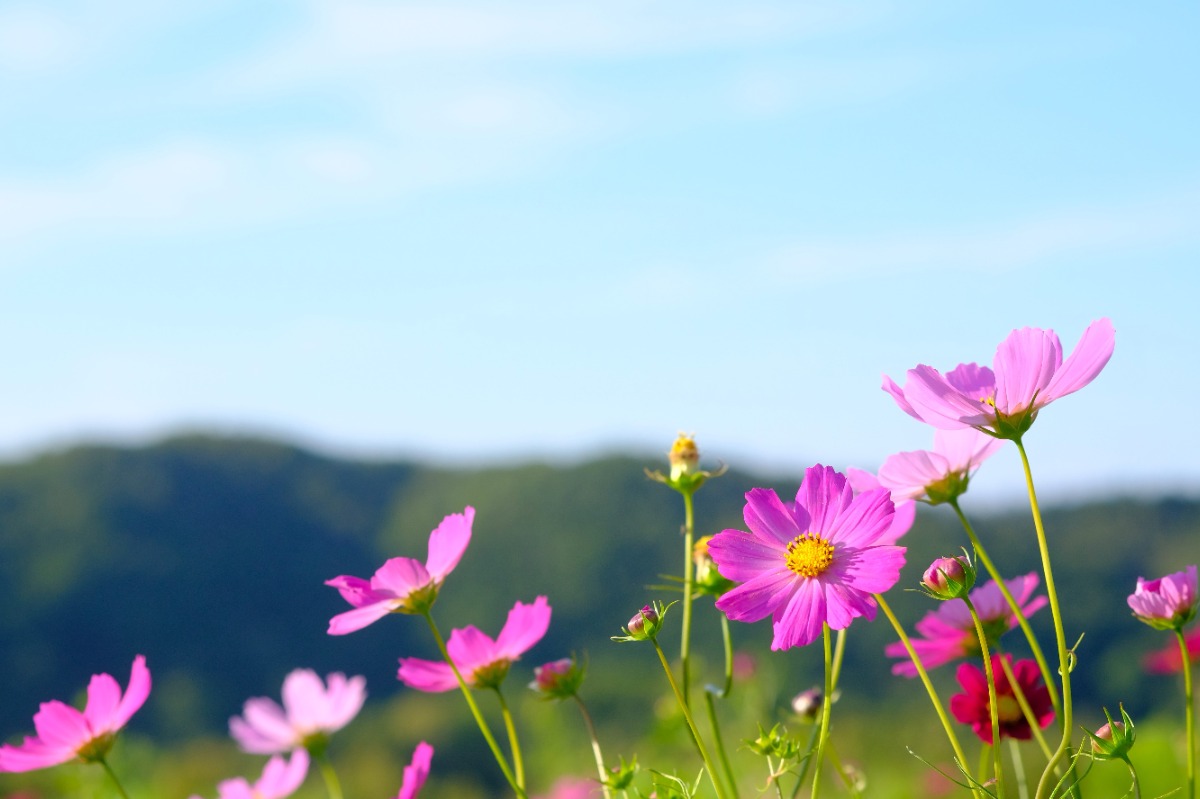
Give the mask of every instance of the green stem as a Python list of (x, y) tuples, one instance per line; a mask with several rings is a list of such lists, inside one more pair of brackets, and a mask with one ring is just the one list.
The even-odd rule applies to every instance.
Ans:
[(685, 520), (684, 525), (684, 546), (685, 552), (684, 565), (683, 598), (680, 652), (681, 668), (681, 690), (684, 704), (689, 705), (690, 669), (690, 640), (694, 578), (693, 548), (694, 544), (694, 507), (692, 490), (681, 491), (684, 501)]
[(1135, 769), (1131, 761), (1127, 757), (1124, 760), (1130, 772), (1132, 779), (1132, 790), (1134, 795), (1134, 799), (1141, 799), (1140, 783)]
[(1047, 540), (1027, 454), (1020, 437), (1014, 439), (1022, 462), (1046, 585), (1047, 595), (1054, 625), (1062, 689), (1061, 696), (1061, 711), (1062, 737), (1059, 745), (1043, 771), (1036, 793), (1037, 799), (1048, 799), (1056, 782), (1054, 778), (1056, 769), (1071, 749), (1071, 740), (1073, 732), (1073, 714), (1070, 678), (1072, 654), (1068, 650), (1057, 591), (1053, 576)]
[(814, 723), (806, 749), (806, 754), (794, 789), (791, 795), (791, 799), (796, 799), (806, 781), (807, 772), (812, 762), (818, 737), (820, 730), (820, 726)]
[(114, 772), (105, 758), (101, 757), (96, 760), (101, 766), (112, 782), (122, 799), (129, 799), (128, 795)]
[(718, 799), (725, 799), (725, 792), (714, 768), (710, 757), (703, 743), (689, 708), (673, 675), (665, 655), (657, 640), (652, 638), (651, 640), (659, 657), (671, 687), (687, 723), (695, 746), (703, 761), (711, 782), (717, 795)]
[(1187, 756), (1187, 778), (1188, 784), (1187, 799), (1195, 799), (1196, 764), (1195, 715), (1194, 711), (1193, 688), (1190, 659), (1186, 640), (1182, 630), (1177, 628), (1175, 632), (1177, 636), (1182, 660), (1185, 694), (1185, 717)]
[(829, 727), (831, 716), (833, 673), (833, 661), (830, 629), (827, 622), (823, 622), (822, 632), (825, 668), (820, 734), (818, 740), (813, 776), (812, 799), (818, 799), (820, 779), (825, 749), (829, 736)]
[[(1010, 749), (1017, 786), (1018, 794), (1019, 799), (1028, 799), (1028, 788), (1023, 759), (1019, 743), (1015, 738), (1009, 739)], [(1035, 721), (1032, 728), (1036, 729), (1036, 723)], [(1008, 679), (1012, 680), (1011, 675)]]
[(317, 759), (330, 799), (342, 799), (343, 795), (339, 780), (335, 770), (328, 758), (326, 754), (322, 753)]
[(457, 666), (449, 655), (445, 642), (430, 613), (426, 612), (422, 614), (428, 623), (438, 648), (444, 659), (450, 666), (462, 693), (480, 730), (510, 786), (520, 799), (528, 799), (524, 789), (516, 780), (494, 737), (484, 719), (481, 712)]
[(1061, 715), (1060, 699), (1056, 685), (1042, 649), (1017, 601), (1009, 589), (1006, 582), (990, 558), (967, 518), (959, 506), (957, 499), (951, 499), (949, 503), (957, 515), (969, 538), (979, 560), (1000, 590), (1026, 638), (1047, 687), (1056, 717)]
[(718, 758), (722, 768), (722, 773), (733, 798), (738, 799), (737, 785), (733, 773), (731, 764), (724, 746), (719, 724), (715, 709), (714, 693), (705, 691), (705, 696), (707, 711)]
[(502, 715), (509, 740), (514, 766), (516, 782), (520, 788), (525, 789), (525, 779), (522, 754), (511, 712), (498, 685), (494, 689), (500, 703)]
[(832, 673), (832, 690), (836, 690), (839, 680), (846, 647), (847, 628), (838, 631), (834, 651)]
[(600, 782), (606, 799), (611, 799), (611, 791), (606, 781), (607, 775), (605, 769), (600, 745), (594, 723), (581, 697), (577, 693), (572, 696), (578, 705), (587, 728)]
[(887, 617), (900, 638), (914, 665), (941, 722), (961, 770), (971, 783), (976, 796), (980, 796), (980, 789), (975, 786), (975, 780), (971, 777), (963, 751), (944, 708), (917, 653), (913, 648), (909, 638), (888, 604), (880, 594), (873, 594), (874, 598)]
[(981, 620), (975, 607), (967, 596), (961, 599), (966, 605), (974, 623), (981, 650), (988, 687), (990, 726), (991, 724), (993, 765), (997, 796), (1004, 797), (998, 709), (995, 675), (992, 663), (986, 634)]

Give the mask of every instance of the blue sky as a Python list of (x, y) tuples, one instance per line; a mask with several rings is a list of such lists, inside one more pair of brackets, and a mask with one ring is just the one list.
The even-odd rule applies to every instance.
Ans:
[[(875, 469), (890, 452), (929, 447), (932, 433), (899, 411), (878, 385), (922, 361), (945, 370), (962, 361), (990, 362), (996, 345), (1015, 326), (1053, 327), (1069, 352), (1090, 320), (1109, 315), (1117, 329), (1117, 354), (1095, 384), (1045, 410), (1027, 443), (1041, 482), (1052, 498), (1200, 488), (1196, 426), (1200, 206), (1200, 10), (1188, 4), (879, 2), (261, 2), (0, 2), (0, 333), (7, 343), (5, 392), (0, 393), (0, 453), (9, 458), (79, 440), (145, 441), (182, 428), (269, 433), (341, 453), (425, 457), (451, 463), (577, 458), (614, 450), (662, 452), (679, 429), (697, 433), (706, 455), (746, 468), (800, 470), (816, 461)], [(980, 473), (973, 488), (986, 501), (1021, 493), (1011, 452)]]

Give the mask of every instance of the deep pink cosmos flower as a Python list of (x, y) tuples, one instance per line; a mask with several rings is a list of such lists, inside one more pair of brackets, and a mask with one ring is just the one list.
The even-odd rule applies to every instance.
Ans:
[[(1149, 674), (1173, 674), (1181, 671), (1183, 667), (1182, 655), (1176, 640), (1171, 640), (1167, 645), (1160, 649), (1149, 653), (1143, 658), (1143, 667)], [(1192, 665), (1200, 660), (1200, 628), (1195, 628), (1183, 636)]]
[(897, 453), (888, 457), (879, 471), (878, 482), (890, 490), (894, 501), (917, 500), (935, 504), (954, 500), (966, 490), (970, 477), (983, 462), (1003, 446), (1003, 441), (970, 428), (959, 430), (936, 430), (933, 449)]
[[(891, 497), (894, 505), (894, 514), (892, 523), (887, 533), (880, 536), (878, 544), (894, 544), (910, 530), (915, 520), (916, 506), (914, 501), (898, 497), (893, 493)], [(883, 487), (876, 475), (861, 469), (851, 467), (846, 470), (845, 475), (850, 484), (855, 495)]]
[(885, 374), (883, 389), (891, 394), (902, 410), (919, 420), (941, 429), (977, 428), (1006, 439), (1017, 438), (1027, 430), (1042, 407), (1084, 387), (1096, 377), (1110, 359), (1115, 343), (1115, 332), (1109, 319), (1101, 318), (1087, 328), (1073, 353), (1064, 361), (1059, 337), (1051, 330), (1024, 328), (1012, 332), (997, 348), (992, 369), (972, 363), (962, 364), (945, 375), (924, 364), (908, 371), (903, 390)]
[(744, 517), (749, 533), (732, 529), (716, 534), (708, 546), (722, 576), (740, 583), (717, 600), (716, 607), (733, 620), (753, 622), (771, 615), (774, 629), (772, 649), (779, 650), (810, 643), (820, 636), (825, 622), (833, 629), (844, 629), (859, 615), (873, 620), (878, 606), (870, 595), (888, 590), (897, 582), (904, 559), (905, 548), (879, 543), (890, 532), (895, 509), (886, 489), (874, 489), (855, 496), (845, 476), (828, 467), (817, 465), (807, 470), (794, 503), (785, 505), (773, 490), (756, 488), (747, 493)]
[[(538, 596), (533, 604), (515, 603), (498, 637), (494, 640), (473, 626), (453, 630), (447, 645), (447, 650), (466, 683), (475, 688), (489, 688), (498, 687), (506, 675), (511, 664), (545, 636), (551, 617), (551, 609), (545, 596)], [(458, 686), (449, 663), (411, 658), (401, 658), (398, 678), (410, 687), (427, 692), (440, 692), (452, 690)]]
[(0, 772), (23, 772), (54, 766), (78, 758), (86, 762), (100, 762), (113, 744), (117, 733), (144, 703), (151, 691), (151, 677), (143, 656), (138, 654), (133, 661), (129, 683), (123, 696), (116, 679), (105, 673), (94, 675), (88, 685), (86, 706), (83, 712), (56, 700), (43, 703), (33, 719), (37, 737), (27, 737), (20, 746), (5, 745), (0, 748)]
[[(996, 684), (997, 710), (1000, 737), (1027, 740), (1032, 737), (1032, 728), (1022, 712), (1014, 691), (1001, 664), (1001, 657), (1011, 663), (1012, 672), (1040, 728), (1048, 726), (1055, 717), (1048, 690), (1041, 679), (1040, 671), (1035, 661), (1029, 659), (1011, 662), (1011, 655), (992, 655), (992, 669)], [(970, 663), (962, 663), (955, 676), (965, 692), (950, 697), (950, 711), (959, 722), (970, 725), (977, 736), (986, 743), (992, 744), (988, 686), (984, 670)]]
[(363, 628), (390, 613), (422, 613), (431, 606), (444, 579), (457, 565), (470, 541), (475, 508), (467, 506), (462, 514), (449, 514), (430, 535), (426, 564), (409, 558), (399, 557), (388, 560), (370, 580), (344, 575), (328, 580), (326, 584), (336, 588), (355, 609), (331, 618), (328, 633), (332, 635), (346, 634)]
[[(960, 598), (940, 603), (935, 611), (928, 614), (916, 624), (916, 630), (924, 637), (912, 639), (911, 643), (926, 669), (931, 669), (960, 658), (981, 653), (974, 623), (965, 603)], [(973, 590), (968, 594), (984, 626), (990, 645), (994, 644), (1003, 633), (1016, 627), (1018, 623), (997, 584), (993, 580), (984, 586)], [(1006, 585), (1026, 619), (1047, 604), (1046, 596), (1030, 598), (1040, 582), (1035, 572), (1006, 581)], [(885, 655), (904, 659), (893, 666), (892, 673), (908, 677), (917, 677), (917, 672), (902, 642), (897, 641), (885, 646)]]
[(422, 740), (416, 747), (411, 763), (404, 770), (402, 785), (396, 799), (415, 799), (426, 781), (431, 769), (431, 762), (434, 751), (433, 747)]
[(285, 678), (282, 690), (283, 707), (265, 696), (246, 700), (242, 717), (233, 717), (230, 721), (230, 733), (245, 751), (256, 754), (279, 754), (299, 747), (310, 748), (323, 746), (330, 734), (340, 729), (355, 717), (365, 701), (365, 677), (358, 676), (348, 679), (341, 673), (330, 674), (327, 679), (328, 689), (314, 671), (307, 669), (296, 669)]
[(1179, 629), (1196, 615), (1198, 597), (1197, 566), (1189, 565), (1185, 571), (1171, 574), (1155, 580), (1147, 581), (1143, 578), (1138, 578), (1135, 592), (1128, 597), (1128, 604), (1137, 618), (1157, 629)]
[[(283, 799), (294, 793), (306, 779), (310, 758), (305, 750), (297, 749), (286, 762), (280, 755), (269, 759), (259, 779), (252, 785), (244, 778), (235, 778), (218, 783), (218, 799)], [(202, 799), (193, 795), (190, 799)]]

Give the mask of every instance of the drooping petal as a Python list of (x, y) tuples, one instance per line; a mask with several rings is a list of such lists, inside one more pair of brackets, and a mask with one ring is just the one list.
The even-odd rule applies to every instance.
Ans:
[(393, 608), (400, 601), (393, 599), (388, 599), (338, 614), (331, 619), (328, 627), (327, 634), (332, 635), (344, 635), (364, 628), (392, 612)]
[(773, 540), (768, 545), (756, 537), (739, 530), (726, 530), (715, 535), (708, 543), (708, 551), (716, 564), (721, 575), (730, 580), (741, 582), (749, 580), (764, 571), (775, 569), (783, 563), (786, 555), (785, 549)]
[(505, 624), (496, 640), (496, 648), (501, 657), (514, 660), (534, 646), (547, 632), (551, 617), (551, 609), (545, 596), (538, 596), (532, 605), (517, 602), (510, 611)]
[(1038, 406), (1043, 405), (1079, 390), (1091, 382), (1105, 366), (1112, 355), (1115, 345), (1115, 331), (1110, 320), (1106, 318), (1101, 318), (1090, 325), (1084, 332), (1074, 350), (1065, 360), (1050, 382), (1038, 397)]
[(747, 622), (757, 621), (775, 613), (777, 609), (787, 602), (797, 585), (796, 575), (784, 567), (780, 567), (773, 571), (765, 572), (729, 590), (716, 601), (715, 606), (733, 620)]
[(996, 377), (996, 409), (1004, 414), (1016, 414), (1030, 407), (1036, 395), (1040, 394), (1049, 384), (1062, 362), (1061, 342), (1053, 331), (1036, 328), (1022, 328), (1014, 331), (998, 346), (993, 366)]
[[(398, 679), (415, 689), (427, 692), (442, 692), (454, 690), (458, 684), (450, 666), (443, 662), (430, 661), (414, 658), (401, 658), (399, 662)], [(463, 677), (470, 683), (470, 675), (464, 673)]]
[(798, 535), (806, 531), (801, 526), (806, 526), (808, 519), (807, 514), (798, 519), (784, 504), (773, 489), (756, 488), (746, 493), (746, 504), (744, 508), (744, 519), (751, 533), (765, 542), (774, 541), (784, 546)]
[(897, 384), (887, 375), (883, 375), (882, 389), (889, 394), (900, 408), (906, 413), (919, 421), (926, 421), (912, 406), (907, 399), (903, 389)]
[(818, 579), (804, 579), (798, 581), (795, 592), (784, 608), (774, 614), (772, 650), (783, 650), (798, 646), (804, 646), (816, 640), (821, 634), (827, 616), (825, 590)]
[(425, 568), (434, 580), (440, 582), (457, 566), (470, 541), (475, 510), (472, 506), (467, 506), (462, 514), (448, 514), (430, 536), (428, 546), (428, 556)]
[(410, 764), (404, 768), (402, 785), (396, 799), (415, 799), (423, 786), (431, 770), (431, 762), (434, 751), (433, 747), (423, 741), (417, 745)]
[(14, 773), (32, 771), (65, 763), (75, 758), (75, 751), (73, 747), (49, 744), (37, 738), (27, 736), (21, 746), (4, 745), (0, 747), (0, 773), (7, 772)]

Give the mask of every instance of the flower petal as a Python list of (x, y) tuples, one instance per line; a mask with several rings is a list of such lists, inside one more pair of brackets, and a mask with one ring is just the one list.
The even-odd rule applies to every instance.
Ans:
[(399, 602), (394, 599), (387, 599), (339, 614), (331, 619), (328, 627), (327, 634), (332, 635), (344, 635), (364, 628), (392, 612), (393, 606)]
[(763, 573), (729, 590), (716, 601), (715, 606), (731, 620), (747, 622), (758, 621), (774, 613), (788, 601), (800, 581), (796, 575), (785, 567), (781, 566), (775, 570)]
[(410, 764), (404, 768), (402, 785), (396, 799), (415, 799), (426, 780), (431, 770), (431, 761), (435, 749), (427, 743), (423, 741), (417, 745)]
[(286, 717), (282, 708), (273, 700), (263, 697), (248, 699), (244, 704), (242, 716), (230, 718), (230, 734), (237, 741), (244, 751), (256, 754), (276, 754), (287, 750), (299, 743), (299, 737)]
[[(451, 668), (447, 663), (411, 658), (401, 658), (397, 678), (410, 687), (419, 690), (427, 692), (442, 692), (454, 690), (458, 684)], [(469, 680), (469, 675), (464, 674), (464, 679)]]
[[(1022, 328), (1014, 331), (998, 346), (993, 366), (996, 378), (995, 406), (998, 411), (1005, 414), (1015, 414), (1030, 407), (1035, 399), (1049, 384), (1062, 362), (1061, 342), (1053, 331), (1036, 328)], [(1046, 403), (1039, 401), (1039, 406)]]
[(371, 588), (378, 592), (386, 593), (399, 598), (405, 598), (414, 590), (429, 584), (433, 580), (423, 564), (411, 558), (397, 557), (388, 560), (377, 570), (371, 581)]
[(1090, 383), (1106, 365), (1112, 354), (1115, 346), (1115, 331), (1110, 320), (1106, 318), (1101, 318), (1090, 325), (1084, 332), (1079, 342), (1038, 398), (1038, 406), (1043, 405), (1074, 392)]
[(282, 799), (294, 793), (304, 781), (309, 765), (308, 753), (302, 748), (297, 748), (291, 755), (290, 759), (285, 762), (281, 756), (272, 757), (266, 765), (260, 778), (254, 785), (255, 793), (263, 799)]
[(68, 748), (76, 751), (95, 737), (84, 716), (80, 711), (57, 700), (52, 700), (41, 704), (33, 719), (38, 738), (48, 746)]
[(784, 505), (774, 490), (762, 488), (754, 488), (745, 495), (744, 519), (751, 533), (766, 543), (775, 542), (784, 546), (806, 530), (808, 520), (807, 513), (801, 509), (800, 514), (795, 514)]
[(35, 737), (26, 737), (23, 743), (19, 746), (5, 745), (0, 747), (0, 773), (7, 772), (11, 773), (32, 771), (61, 764), (74, 759), (76, 754), (74, 748), (66, 746), (49, 744)]
[(805, 510), (811, 518), (809, 530), (828, 538), (831, 531), (832, 522), (849, 506), (853, 498), (853, 490), (844, 476), (830, 467), (818, 464), (807, 469), (796, 498), (797, 504)]
[(737, 582), (743, 582), (751, 579), (763, 572), (777, 569), (782, 565), (786, 556), (785, 550), (773, 538), (768, 545), (756, 537), (740, 530), (726, 530), (715, 535), (708, 543), (708, 551), (716, 564), (721, 575)]
[(994, 415), (989, 407), (963, 393), (933, 368), (925, 365), (920, 365), (909, 371), (904, 390), (905, 395), (924, 421), (932, 426), (942, 429), (954, 429), (986, 425), (994, 421)]
[(551, 617), (551, 609), (545, 596), (538, 596), (532, 605), (517, 602), (509, 613), (505, 624), (496, 640), (496, 649), (500, 656), (514, 660), (534, 646), (547, 632)]
[(457, 566), (470, 541), (475, 510), (472, 506), (467, 506), (462, 514), (451, 514), (446, 516), (439, 525), (430, 535), (428, 545), (428, 555), (425, 567), (429, 575), (439, 583)]
[(137, 710), (142, 706), (148, 697), (151, 690), (151, 675), (146, 665), (144, 656), (137, 654), (131, 668), (131, 676), (124, 695), (114, 713), (105, 731), (113, 732), (123, 727)]
[(804, 646), (816, 640), (820, 636), (827, 617), (825, 592), (820, 580), (814, 579), (800, 579), (795, 591), (781, 612), (776, 612), (773, 626), (774, 634), (771, 650), (783, 650), (798, 646)]

